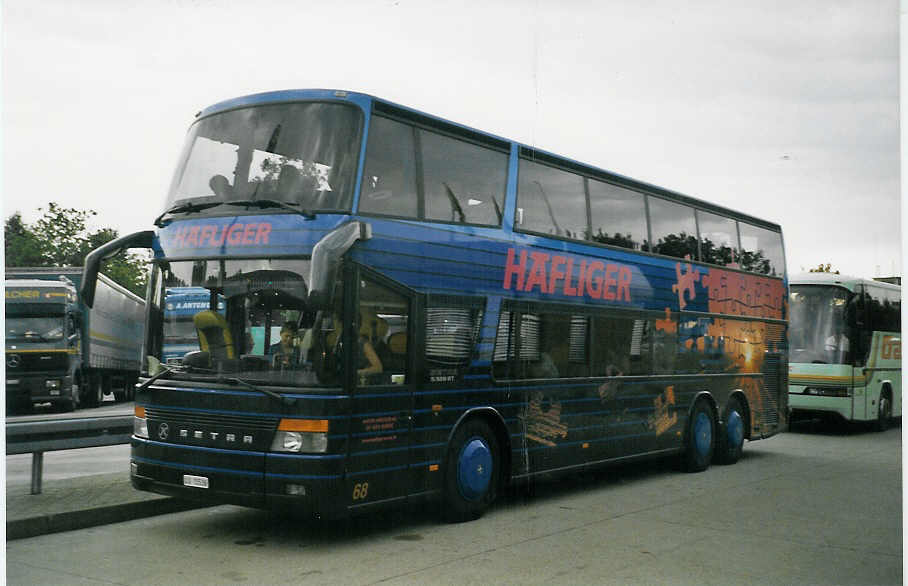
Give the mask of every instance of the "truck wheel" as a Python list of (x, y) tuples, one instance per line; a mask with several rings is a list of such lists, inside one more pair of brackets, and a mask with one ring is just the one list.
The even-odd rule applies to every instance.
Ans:
[(86, 388), (85, 401), (86, 405), (92, 407), (98, 407), (103, 401), (103, 384), (101, 374), (90, 378), (86, 382), (87, 390)]
[(487, 424), (480, 419), (471, 419), (459, 427), (455, 433), (448, 448), (445, 469), (443, 514), (449, 521), (458, 522), (479, 518), (495, 498), (497, 493), (501, 462), (497, 437)]
[(79, 408), (80, 400), (80, 388), (78, 384), (74, 383), (71, 388), (71, 393), (69, 397), (62, 399), (58, 405), (61, 411), (66, 412), (72, 412)]
[(709, 465), (712, 459), (715, 447), (715, 431), (716, 425), (712, 410), (706, 400), (699, 400), (695, 404), (690, 416), (687, 427), (684, 448), (682, 455), (682, 467), (688, 472), (699, 472), (705, 470)]

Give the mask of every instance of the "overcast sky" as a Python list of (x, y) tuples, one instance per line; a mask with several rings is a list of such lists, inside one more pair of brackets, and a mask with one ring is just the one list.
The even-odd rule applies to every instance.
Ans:
[(461, 123), (776, 222), (784, 228), (789, 272), (829, 262), (842, 272), (866, 277), (901, 274), (899, 144), (899, 5), (897, 0), (672, 1), (478, 0), (287, 1), (4, 1), (2, 18), (2, 185), (4, 218), (19, 210), (30, 223), (48, 201), (99, 212), (95, 227), (114, 227), (123, 234), (147, 228), (159, 213), (186, 130), (198, 110), (219, 100), (261, 91), (296, 88), (336, 88), (367, 92)]

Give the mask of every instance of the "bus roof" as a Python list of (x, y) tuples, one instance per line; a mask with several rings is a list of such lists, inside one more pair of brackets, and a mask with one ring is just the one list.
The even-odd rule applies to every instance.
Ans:
[(265, 92), (229, 99), (210, 106), (197, 113), (196, 117), (200, 118), (235, 109), (257, 105), (313, 100), (324, 100), (354, 103), (367, 111), (370, 107), (380, 113), (403, 118), (431, 128), (470, 138), (502, 148), (508, 148), (512, 143), (518, 146), (520, 155), (556, 165), (573, 171), (653, 195), (671, 199), (698, 208), (742, 220), (778, 232), (782, 232), (779, 224), (632, 178), (540, 149), (488, 133), (367, 94), (334, 89), (296, 89)]
[(789, 285), (820, 285), (839, 286), (847, 289), (853, 291), (860, 285), (866, 285), (886, 289), (900, 291), (900, 286), (864, 278), (842, 275), (833, 273), (815, 272), (807, 272), (789, 276)]

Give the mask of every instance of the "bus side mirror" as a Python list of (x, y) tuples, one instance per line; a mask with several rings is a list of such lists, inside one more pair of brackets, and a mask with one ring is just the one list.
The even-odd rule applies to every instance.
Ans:
[(185, 354), (182, 359), (182, 365), (192, 368), (196, 368), (207, 369), (211, 367), (211, 357), (209, 352), (205, 351), (192, 351)]
[(83, 268), (82, 281), (80, 291), (83, 303), (89, 308), (93, 307), (98, 273), (102, 262), (129, 248), (142, 248), (151, 249), (153, 244), (154, 232), (149, 230), (134, 233), (111, 241), (97, 248), (87, 255)]
[(309, 309), (321, 309), (331, 306), (335, 281), (342, 257), (357, 241), (365, 241), (371, 239), (372, 235), (371, 225), (360, 221), (351, 221), (333, 230), (327, 234), (314, 246), (310, 268), (308, 300)]

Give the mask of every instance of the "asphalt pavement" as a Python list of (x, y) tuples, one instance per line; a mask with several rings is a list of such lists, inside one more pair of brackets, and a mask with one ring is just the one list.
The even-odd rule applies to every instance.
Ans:
[(197, 508), (199, 504), (136, 490), (130, 485), (127, 461), (122, 472), (89, 475), (50, 480), (45, 478), (41, 494), (30, 494), (30, 484), (6, 484), (6, 524), (7, 540), (11, 540), (114, 523), (146, 517)]

